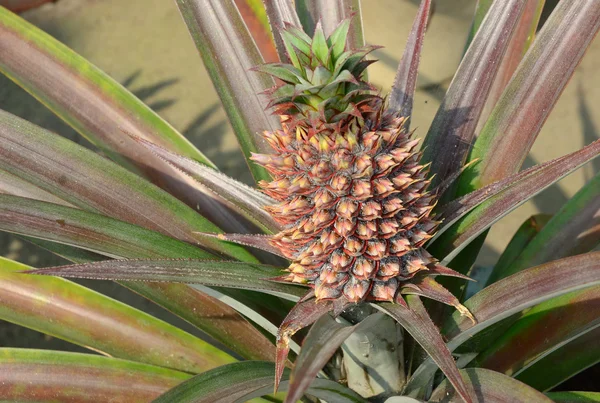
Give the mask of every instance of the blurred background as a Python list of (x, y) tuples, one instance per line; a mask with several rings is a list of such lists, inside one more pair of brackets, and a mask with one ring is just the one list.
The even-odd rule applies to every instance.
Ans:
[[(121, 83), (145, 102), (186, 136), (226, 173), (247, 182), (251, 179), (221, 105), (174, 2), (170, 0), (0, 0), (0, 4), (18, 9), (22, 16), (70, 47)], [(542, 130), (524, 166), (528, 167), (574, 151), (600, 137), (600, 41), (595, 39)], [(417, 137), (425, 135), (460, 60), (477, 0), (437, 0), (426, 36), (414, 109), (413, 123)], [(385, 46), (372, 54), (380, 61), (370, 68), (370, 78), (385, 94), (390, 86), (418, 5), (419, 0), (363, 0), (362, 5), (367, 43)], [(600, 169), (599, 158), (520, 207), (493, 227), (477, 262), (478, 267), (492, 267), (511, 237), (524, 220), (538, 212), (552, 214)], [(0, 76), (0, 108), (90, 147), (88, 143), (34, 99), (4, 76)], [(62, 263), (61, 259), (8, 234), (0, 233), (0, 254), (33, 266), (43, 267)], [(82, 348), (0, 321), (0, 345), (16, 347), (60, 348), (78, 351)], [(193, 328), (134, 294), (109, 282), (81, 282), (96, 289), (163, 318), (193, 333), (197, 333)], [(547, 0), (544, 15), (548, 14), (558, 0)]]

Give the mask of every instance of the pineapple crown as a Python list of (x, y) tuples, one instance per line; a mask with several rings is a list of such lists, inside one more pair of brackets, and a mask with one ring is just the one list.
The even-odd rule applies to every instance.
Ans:
[(353, 116), (360, 119), (365, 111), (371, 110), (368, 106), (373, 99), (379, 99), (375, 89), (362, 78), (365, 69), (374, 61), (365, 59), (366, 55), (378, 47), (373, 46), (352, 50), (347, 47), (346, 42), (351, 20), (346, 19), (326, 38), (320, 22), (317, 24), (313, 38), (298, 28), (288, 24), (282, 32), (282, 37), (290, 63), (271, 63), (258, 66), (256, 70), (280, 79), (283, 83), (265, 91), (271, 100), (268, 107), (274, 107), (274, 113), (289, 116), (293, 119), (327, 124), (338, 124)]

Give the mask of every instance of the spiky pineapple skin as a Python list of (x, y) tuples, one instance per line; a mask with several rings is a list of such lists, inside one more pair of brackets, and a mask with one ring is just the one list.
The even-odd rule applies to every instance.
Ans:
[(383, 100), (374, 96), (358, 107), (362, 112), (360, 117), (353, 116), (342, 132), (323, 128), (306, 121), (294, 121), (286, 115), (282, 117), (282, 130), (265, 133), (265, 137), (276, 153), (271, 155), (255, 155), (254, 160), (263, 165), (273, 176), (273, 181), (260, 183), (264, 192), (279, 202), (267, 209), (285, 229), (273, 237), (272, 243), (292, 262), (284, 279), (291, 282), (307, 284), (314, 288), (316, 300), (344, 297), (352, 303), (365, 300), (382, 301), (393, 301), (404, 284), (436, 261), (421, 246), (430, 239), (438, 224), (431, 216), (436, 196), (428, 192), (427, 168), (419, 163), (420, 153), (414, 151), (419, 141), (412, 140), (404, 125), (405, 119), (383, 111)]

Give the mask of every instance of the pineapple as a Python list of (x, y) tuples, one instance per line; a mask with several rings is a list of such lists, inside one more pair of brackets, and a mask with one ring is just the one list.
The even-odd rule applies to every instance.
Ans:
[(281, 80), (281, 84), (269, 90), (270, 106), (281, 119), (283, 129), (263, 134), (276, 154), (255, 154), (252, 159), (266, 168), (273, 177), (272, 181), (259, 183), (264, 192), (279, 202), (267, 210), (284, 229), (273, 237), (271, 242), (291, 263), (286, 274), (276, 280), (305, 284), (313, 289), (315, 300), (343, 300), (350, 304), (368, 301), (392, 301), (405, 305), (401, 293), (414, 293), (455, 305), (462, 313), (469, 314), (449, 292), (433, 280), (434, 275), (461, 275), (440, 265), (422, 246), (432, 237), (439, 223), (431, 214), (436, 201), (436, 192), (428, 191), (428, 167), (419, 163), (421, 153), (415, 150), (418, 142), (406, 128), (407, 117), (385, 110), (385, 101), (371, 85), (362, 78), (365, 70), (372, 61), (364, 59), (375, 47), (351, 50), (345, 46), (350, 21), (344, 20), (327, 39), (319, 23), (312, 38), (296, 27), (287, 26), (282, 35), (291, 64), (266, 64), (256, 69)]

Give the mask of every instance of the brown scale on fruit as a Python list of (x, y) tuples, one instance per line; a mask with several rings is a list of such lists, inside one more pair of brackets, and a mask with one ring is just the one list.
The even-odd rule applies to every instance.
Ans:
[(363, 80), (363, 72), (372, 61), (364, 59), (375, 47), (351, 50), (345, 46), (350, 21), (344, 21), (327, 39), (318, 25), (313, 39), (297, 28), (289, 26), (282, 34), (291, 64), (269, 64), (256, 68), (281, 80), (281, 84), (267, 91), (271, 99), (270, 106), (281, 119), (283, 129), (263, 134), (274, 151), (273, 155), (255, 154), (252, 159), (263, 166), (271, 173), (273, 181), (260, 183), (261, 189), (279, 203), (268, 208), (269, 213), (285, 228), (271, 239), (271, 243), (291, 262), (287, 274), (277, 280), (305, 284), (313, 288), (316, 300), (379, 301), (403, 302), (402, 292), (416, 293), (448, 303), (466, 311), (452, 295), (433, 280), (434, 275), (460, 275), (442, 266), (422, 247), (433, 235), (439, 223), (432, 215), (437, 195), (429, 190), (428, 166), (420, 164), (421, 153), (416, 150), (418, 142), (406, 128), (406, 118), (386, 111), (384, 101), (373, 87)]

